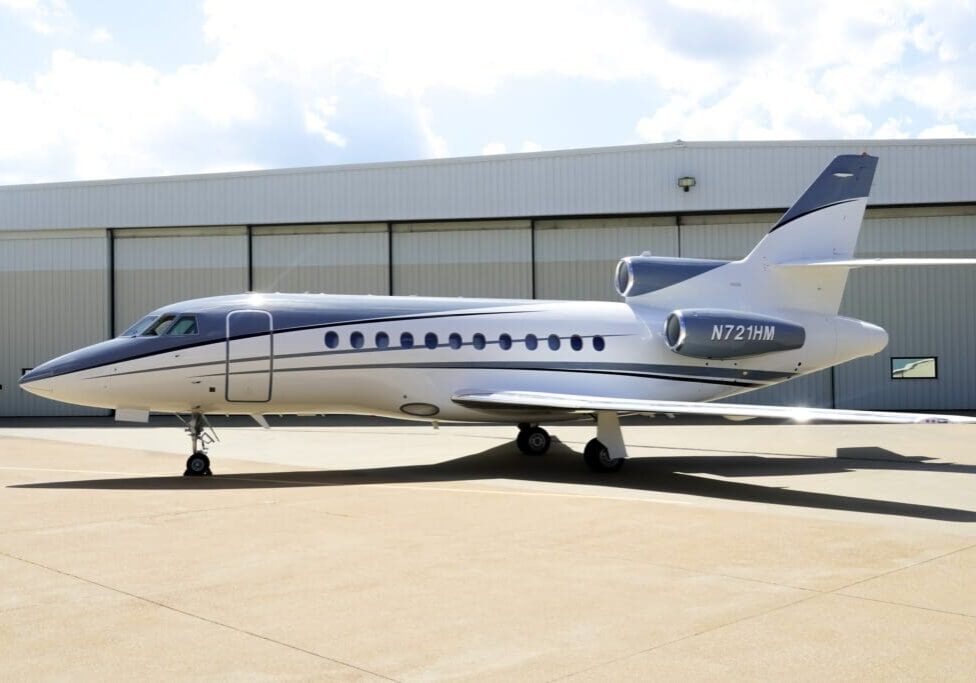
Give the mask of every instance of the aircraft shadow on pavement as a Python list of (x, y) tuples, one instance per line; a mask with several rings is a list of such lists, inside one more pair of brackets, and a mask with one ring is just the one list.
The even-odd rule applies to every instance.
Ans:
[[(549, 455), (532, 457), (519, 454), (512, 443), (440, 463), (357, 469), (217, 474), (211, 477), (155, 476), (49, 482), (14, 485), (10, 488), (114, 490), (206, 490), (448, 482), (506, 479), (682, 494), (735, 501), (888, 515), (957, 522), (976, 522), (976, 511), (912, 503), (832, 494), (712, 478), (795, 476), (841, 473), (856, 470), (903, 470), (976, 474), (976, 467), (936, 461), (932, 458), (904, 456), (881, 448), (839, 448), (835, 457), (741, 454), (672, 456), (631, 459), (619, 473), (600, 474), (588, 472), (579, 455), (554, 437)], [(213, 463), (219, 469), (219, 457)]]

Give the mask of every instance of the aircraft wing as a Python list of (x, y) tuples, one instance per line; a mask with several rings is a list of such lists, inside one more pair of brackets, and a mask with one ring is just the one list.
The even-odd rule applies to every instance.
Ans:
[(456, 394), (451, 398), (457, 404), (471, 408), (512, 410), (523, 409), (570, 413), (596, 413), (600, 412), (677, 414), (751, 418), (775, 418), (792, 420), (797, 422), (818, 421), (861, 423), (913, 424), (918, 423), (976, 423), (976, 418), (947, 415), (775, 406), (635, 399), (523, 391), (502, 391), (498, 392), (467, 392)]

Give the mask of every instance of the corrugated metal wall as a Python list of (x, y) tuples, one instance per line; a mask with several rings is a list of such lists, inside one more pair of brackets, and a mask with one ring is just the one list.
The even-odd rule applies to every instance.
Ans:
[(245, 228), (216, 229), (117, 230), (114, 242), (115, 290), (115, 333), (119, 333), (142, 316), (157, 307), (182, 300), (247, 291), (248, 282), (248, 241)]
[[(96, 226), (112, 228), (209, 225), (453, 220), (524, 217), (560, 217), (668, 213), (724, 212), (786, 208), (836, 154), (868, 151), (881, 157), (871, 199), (873, 205), (973, 202), (971, 178), (976, 161), (976, 140), (943, 140), (674, 143), (380, 164), (25, 186), (0, 187), (0, 229), (61, 229)], [(677, 177), (694, 176), (698, 184), (688, 193), (676, 187)]]
[(566, 219), (537, 221), (535, 227), (535, 258), (536, 298), (616, 301), (620, 299), (614, 288), (613, 280), (616, 264), (622, 256), (640, 254), (646, 251), (663, 256), (678, 256), (678, 231), (674, 217), (583, 219)]
[(301, 292), (349, 294), (389, 294), (389, 238), (386, 224), (358, 224), (326, 226), (289, 226), (253, 228), (252, 235), (253, 279), (251, 290), (263, 292)]
[[(976, 408), (976, 351), (972, 342), (976, 337), (976, 268), (964, 266), (869, 268), (852, 271), (840, 313), (882, 325), (890, 335), (889, 347), (879, 355), (838, 366), (835, 370), (835, 394), (838, 407), (892, 409), (966, 410)], [(920, 256), (936, 257), (941, 256), (976, 257), (976, 207), (951, 209), (882, 210), (870, 212), (862, 230), (857, 255), (868, 257)], [(891, 380), (890, 375), (890, 357), (937, 357), (938, 378)]]
[(481, 222), (397, 224), (393, 226), (393, 293), (399, 295), (438, 295), (511, 298), (532, 298), (531, 232), (529, 220)]
[(34, 416), (38, 415), (65, 416), (103, 414), (107, 412), (59, 403), (34, 396), (20, 390), (17, 383), (22, 371), (80, 347), (103, 340), (108, 334), (109, 315), (108, 268), (108, 243), (106, 232), (101, 230), (57, 234), (50, 237), (15, 233), (0, 234), (0, 309), (3, 321), (0, 330), (0, 415)]

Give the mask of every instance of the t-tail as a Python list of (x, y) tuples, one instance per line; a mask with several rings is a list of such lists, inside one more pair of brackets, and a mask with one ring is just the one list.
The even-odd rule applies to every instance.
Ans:
[(664, 307), (678, 303), (685, 307), (706, 307), (761, 312), (794, 310), (837, 315), (847, 278), (847, 268), (810, 267), (800, 268), (795, 266), (850, 261), (853, 255), (878, 159), (865, 154), (837, 156), (744, 259), (733, 261), (644, 256), (624, 258), (618, 266), (616, 280), (617, 290), (635, 306)]

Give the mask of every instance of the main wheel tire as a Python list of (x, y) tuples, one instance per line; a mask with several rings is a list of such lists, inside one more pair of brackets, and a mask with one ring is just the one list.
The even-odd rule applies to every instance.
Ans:
[(611, 458), (608, 448), (599, 440), (594, 438), (588, 442), (584, 450), (584, 460), (587, 466), (594, 472), (616, 472), (623, 466), (624, 458)]
[(551, 443), (551, 438), (547, 431), (539, 427), (528, 427), (520, 429), (516, 442), (519, 449), (523, 454), (533, 456), (545, 454), (549, 450)]
[(186, 469), (183, 476), (207, 476), (212, 474), (210, 468), (210, 459), (202, 452), (195, 452), (186, 460)]

